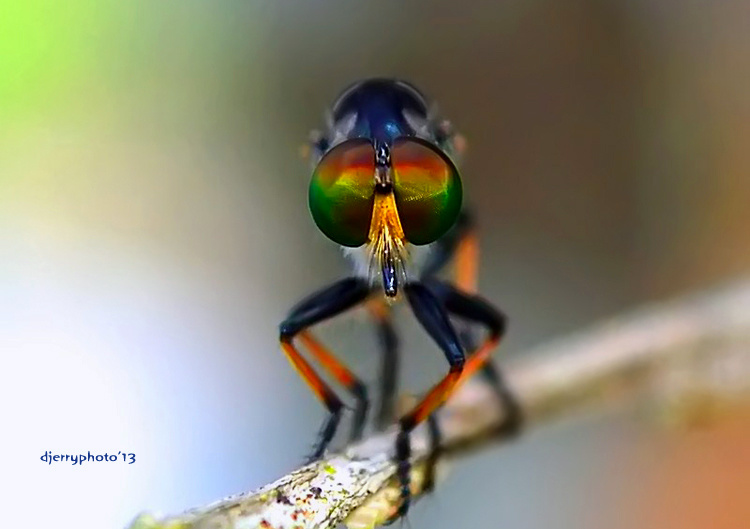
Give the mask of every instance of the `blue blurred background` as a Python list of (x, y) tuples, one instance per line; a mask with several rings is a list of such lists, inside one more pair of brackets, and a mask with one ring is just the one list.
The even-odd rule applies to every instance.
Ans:
[[(339, 90), (356, 79), (375, 75), (407, 78), (432, 96), (470, 142), (463, 173), (466, 192), (482, 225), (481, 291), (510, 314), (511, 328), (500, 357), (514, 356), (528, 346), (635, 305), (733, 277), (750, 266), (750, 30), (750, 3), (737, 1), (609, 0), (470, 2), (164, 2), (132, 1), (4, 2), (0, 5), (0, 319), (3, 494), (6, 526), (120, 528), (142, 509), (172, 513), (269, 482), (302, 462), (324, 413), (277, 347), (277, 325), (289, 307), (305, 294), (347, 272), (339, 251), (317, 231), (306, 208), (309, 169), (297, 151)], [(472, 527), (486, 524), (522, 528), (747, 527), (750, 519), (750, 429), (742, 422), (695, 434), (660, 430), (625, 412), (534, 432), (525, 442), (473, 457), (454, 471), (435, 496), (418, 503), (410, 517), (411, 527)], [(378, 371), (372, 329), (362, 313), (326, 324), (320, 333), (370, 382)], [(406, 354), (403, 388), (417, 393), (441, 376), (445, 363), (406, 310), (398, 310)], [(134, 452), (137, 463), (43, 464), (38, 458), (47, 450), (57, 453)]]

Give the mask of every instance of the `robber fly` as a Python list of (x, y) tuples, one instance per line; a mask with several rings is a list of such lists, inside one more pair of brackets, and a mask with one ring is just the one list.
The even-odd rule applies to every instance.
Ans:
[[(417, 319), (444, 354), (449, 365), (448, 373), (421, 398), (414, 408), (399, 419), (399, 428), (394, 455), (401, 487), (400, 516), (407, 512), (410, 500), (410, 432), (431, 415), (467, 377), (480, 370), (492, 381), (508, 410), (518, 410), (488, 357), (504, 334), (505, 316), (488, 302), (476, 295), (477, 239), (473, 223), (462, 207), (462, 182), (456, 163), (464, 143), (448, 122), (436, 119), (423, 94), (407, 82), (390, 79), (368, 79), (348, 87), (332, 105), (325, 131), (312, 135), (309, 155), (314, 166), (309, 188), (309, 208), (314, 221), (325, 236), (342, 246), (354, 262), (353, 273), (297, 303), (280, 326), (281, 349), (329, 412), (309, 461), (321, 458), (338, 428), (344, 404), (299, 351), (300, 343), (328, 374), (349, 391), (356, 401), (350, 438), (355, 441), (362, 436), (369, 404), (366, 385), (311, 333), (310, 327), (366, 302), (377, 322), (383, 351), (378, 426), (383, 427), (392, 416), (397, 364), (396, 337), (389, 318), (391, 302), (404, 297)], [(487, 330), (485, 338), (475, 347), (474, 340), (458, 332), (451, 321), (451, 315)], [(441, 281), (436, 275), (454, 259), (455, 280)], [(520, 423), (519, 413), (508, 413), (505, 430), (517, 429)], [(440, 442), (437, 427), (430, 429), (435, 447)]]

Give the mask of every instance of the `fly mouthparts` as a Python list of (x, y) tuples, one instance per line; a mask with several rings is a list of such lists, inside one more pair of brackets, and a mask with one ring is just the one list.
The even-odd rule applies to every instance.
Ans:
[(382, 275), (384, 291), (386, 296), (391, 298), (396, 296), (398, 292), (398, 280), (394, 260), (390, 248), (386, 246), (381, 257)]

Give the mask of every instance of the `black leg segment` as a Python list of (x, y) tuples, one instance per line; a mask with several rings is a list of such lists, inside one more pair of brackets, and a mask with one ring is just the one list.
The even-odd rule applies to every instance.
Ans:
[(291, 309), (287, 318), (280, 325), (280, 336), (291, 338), (303, 329), (339, 314), (351, 308), (364, 300), (371, 290), (365, 280), (356, 278), (347, 278), (336, 282), (320, 290), (305, 298)]
[(464, 352), (457, 334), (440, 300), (424, 285), (420, 283), (411, 283), (406, 285), (405, 290), (408, 301), (417, 319), (443, 352), (452, 370), (459, 369), (463, 366), (465, 358)]
[(382, 431), (393, 422), (395, 413), (395, 399), (399, 367), (398, 337), (393, 326), (390, 314), (385, 312), (377, 316), (376, 322), (379, 346), (381, 350), (381, 370), (379, 380), (379, 391), (377, 408), (375, 418), (375, 424), (377, 429)]
[(425, 466), (424, 482), (422, 487), (423, 493), (429, 493), (433, 491), (435, 485), (436, 471), (436, 467), (442, 452), (442, 448), (441, 444), (442, 438), (442, 434), (439, 427), (436, 414), (431, 414), (427, 419), (429, 450), (429, 454)]

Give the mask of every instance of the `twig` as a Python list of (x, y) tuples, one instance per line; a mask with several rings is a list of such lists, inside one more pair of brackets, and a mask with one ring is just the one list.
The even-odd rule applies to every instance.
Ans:
[[(642, 309), (541, 347), (520, 356), (518, 361), (506, 367), (507, 382), (521, 404), (527, 428), (558, 418), (572, 417), (583, 408), (644, 395), (661, 407), (668, 419), (704, 419), (734, 402), (750, 401), (750, 277), (710, 292)], [(391, 461), (394, 430), (374, 436), (311, 465), (298, 469), (257, 491), (240, 494), (162, 521), (143, 514), (134, 521), (131, 529), (170, 529), (333, 528), (342, 522), (355, 529), (375, 527), (393, 515), (398, 504), (398, 490), (394, 482), (395, 468)], [(491, 434), (503, 420), (504, 412), (494, 393), (484, 384), (471, 380), (438, 412), (444, 448), (440, 461), (455, 457), (469, 448), (486, 447), (498, 438)], [(413, 433), (413, 493), (419, 495), (428, 446), (424, 428)]]

